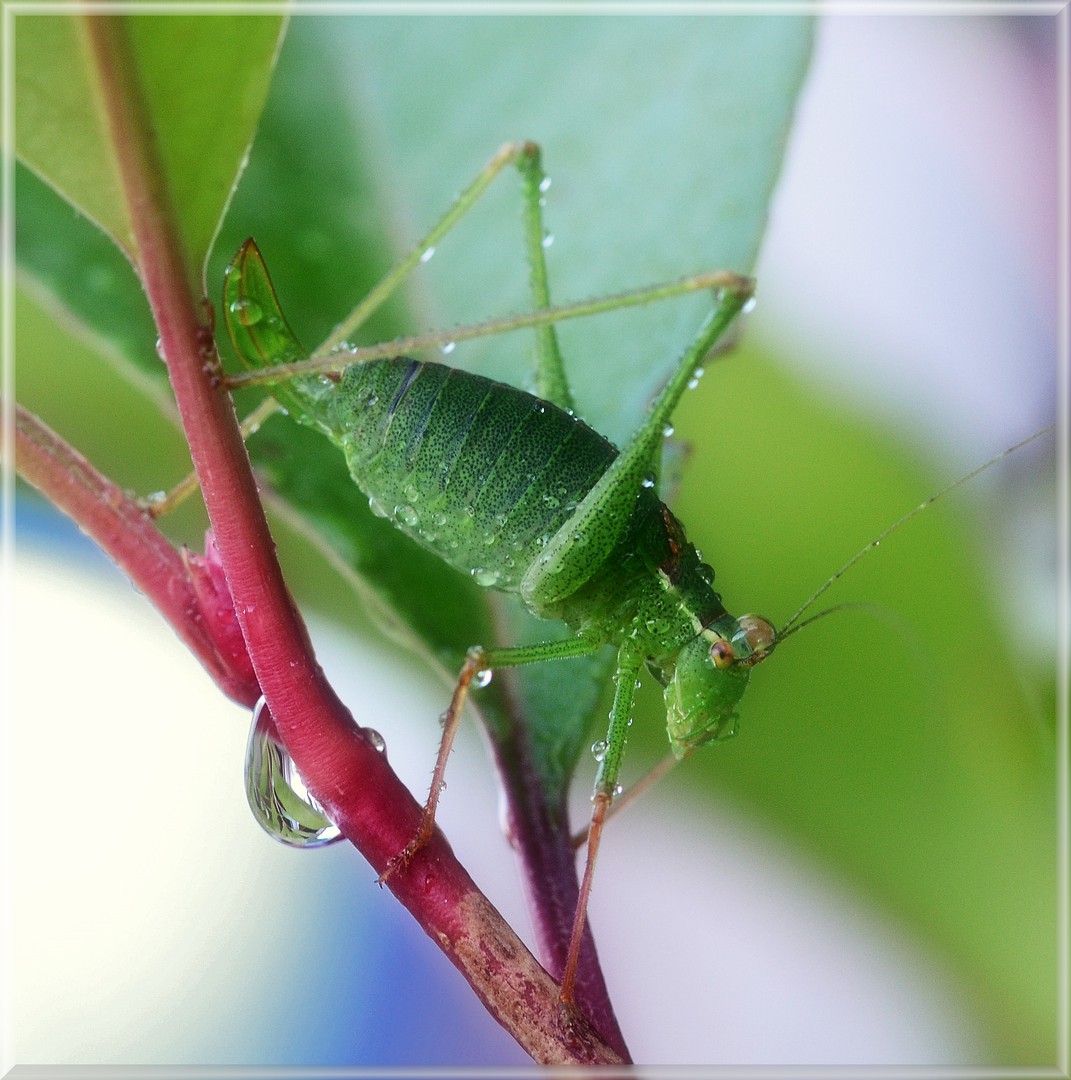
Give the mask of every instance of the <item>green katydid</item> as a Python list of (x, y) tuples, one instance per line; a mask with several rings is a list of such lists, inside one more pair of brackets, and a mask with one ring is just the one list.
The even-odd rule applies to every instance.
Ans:
[[(401, 531), (483, 586), (517, 594), (538, 618), (565, 621), (574, 636), (516, 648), (471, 648), (465, 658), (445, 720), (442, 740), (419, 832), (386, 872), (398, 872), (431, 836), (447, 759), (470, 686), (493, 669), (589, 654), (609, 643), (617, 648), (614, 697), (607, 731), (601, 741), (587, 841), (586, 862), (561, 985), (561, 1002), (571, 1008), (587, 904), (604, 821), (615, 799), (638, 675), (646, 666), (664, 686), (668, 737), (675, 758), (733, 734), (737, 708), (754, 666), (768, 656), (818, 594), (779, 632), (762, 616), (730, 616), (712, 586), (713, 572), (687, 540), (683, 528), (655, 492), (663, 439), (674, 409), (705, 358), (753, 296), (753, 281), (736, 273), (720, 272), (602, 303), (609, 307), (707, 287), (714, 290), (715, 305), (639, 427), (620, 452), (574, 415), (553, 321), (598, 309), (598, 303), (551, 310), (542, 243), (541, 193), (545, 188), (538, 147), (524, 143), (505, 145), (435, 229), (368, 297), (310, 361), (280, 311), (264, 262), (252, 240), (243, 246), (227, 271), (223, 308), (232, 340), (251, 377), (236, 376), (231, 383), (270, 382), (274, 397), (296, 418), (319, 429), (340, 447), (356, 484)], [(493, 177), (510, 163), (521, 171), (534, 312), (509, 324), (537, 328), (536, 395), (451, 368), (395, 355), (444, 338), (435, 335), (370, 349), (336, 351), (479, 196)], [(450, 334), (453, 341), (500, 328), (494, 323)]]

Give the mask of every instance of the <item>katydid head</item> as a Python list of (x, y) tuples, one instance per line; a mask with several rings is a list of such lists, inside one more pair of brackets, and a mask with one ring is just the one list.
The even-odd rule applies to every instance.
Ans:
[(748, 614), (736, 619), (726, 615), (712, 623), (682, 648), (677, 656), (673, 675), (665, 690), (668, 735), (674, 753), (678, 758), (704, 742), (727, 739), (736, 733), (736, 707), (746, 688), (752, 667), (763, 660), (773, 651), (778, 639), (774, 627), (763, 617)]

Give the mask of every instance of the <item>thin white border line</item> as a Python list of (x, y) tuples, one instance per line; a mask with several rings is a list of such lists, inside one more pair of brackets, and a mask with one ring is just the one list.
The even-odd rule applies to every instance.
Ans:
[(1071, 507), (1071, 404), (1071, 314), (1068, 307), (1071, 284), (1071, 151), (1069, 125), (1071, 121), (1071, 12), (1065, 6), (1058, 16), (1058, 193), (1057, 220), (1059, 309), (1058, 314), (1058, 403), (1059, 417), (1057, 447), (1058, 578), (1058, 663), (1056, 747), (1057, 773), (1056, 795), (1058, 880), (1058, 982), (1057, 999), (1062, 1019), (1058, 1028), (1057, 1060), (1065, 1075), (1071, 1071), (1071, 1049), (1069, 1045), (1068, 1018), (1071, 1013), (1071, 996), (1069, 922), (1071, 915), (1069, 874), (1071, 825), (1069, 821), (1071, 774), (1069, 767), (1069, 666), (1071, 654), (1071, 545), (1069, 511)]
[[(505, 4), (471, 0), (396, 0), (312, 0), (301, 4), (261, 0), (245, 3), (223, 0), (208, 6), (188, 0), (87, 0), (77, 5), (78, 12), (93, 14), (125, 13), (135, 8), (142, 14), (286, 14), (291, 16), (343, 14), (384, 15), (482, 16), (623, 15), (794, 15), (965, 16), (1059, 16), (1067, 8), (1063, 0), (827, 0), (680, 0), (665, 0), (657, 4), (647, 0), (517, 0)], [(4, 5), (17, 14), (71, 14), (74, 6), (66, 0), (15, 0)]]
[[(14, 137), (14, 70), (13, 53), (14, 15), (4, 4), (0, 24), (0, 67), (2, 114), (0, 118), (0, 598), (0, 753), (0, 880), (11, 882), (14, 865), (12, 812), (13, 729), (14, 559), (14, 386), (13, 219)], [(0, 1073), (15, 1064), (14, 1025), (14, 913), (6, 885), (0, 903), (0, 1038)]]

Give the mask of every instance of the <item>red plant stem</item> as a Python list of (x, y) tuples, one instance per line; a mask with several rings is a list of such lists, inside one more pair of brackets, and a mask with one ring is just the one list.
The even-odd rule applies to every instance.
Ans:
[(157, 527), (151, 515), (40, 420), (16, 403), (14, 441), (17, 472), (77, 523), (128, 574), (138, 590), (152, 602), (228, 697), (251, 708), (261, 693), (256, 681), (234, 670), (218, 652), (206, 628), (183, 559)]
[[(136, 261), (156, 322), (180, 414), (237, 615), (256, 674), (283, 742), (309, 787), (330, 816), (379, 873), (415, 833), (421, 809), (350, 716), (322, 673), (283, 580), (232, 404), (221, 383), (219, 365), (209, 329), (202, 325), (173, 217), (121, 18), (88, 16), (84, 21), (136, 242)], [(405, 869), (390, 875), (389, 887), (460, 970), (496, 1018), (538, 1062), (607, 1063), (621, 1061), (581, 1020), (563, 1026), (558, 1017), (557, 987), (469, 878), (439, 832)]]

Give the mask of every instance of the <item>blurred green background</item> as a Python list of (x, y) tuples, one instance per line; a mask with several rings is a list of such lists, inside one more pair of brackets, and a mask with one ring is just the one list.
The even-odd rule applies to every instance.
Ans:
[[(1049, 1064), (1057, 1057), (1055, 482), (1051, 439), (1023, 452), (895, 534), (822, 600), (867, 602), (871, 610), (839, 613), (795, 637), (753, 676), (736, 741), (692, 759), (609, 832), (592, 919), (637, 1060)], [(831, 18), (818, 27), (814, 61), (773, 208), (769, 243), (757, 266), (760, 302), (740, 349), (714, 364), (681, 407), (676, 435), (691, 449), (676, 509), (716, 573), (729, 610), (760, 612), (780, 624), (849, 556), (917, 502), (1050, 418), (1056, 333), (1048, 233), (1022, 225), (1023, 210), (1056, 216), (1043, 118), (1056, 122), (1054, 20)], [(737, 159), (704, 133), (720, 122), (701, 86), (726, 75), (712, 59), (768, 44), (767, 67), (752, 72), (757, 125), (768, 77), (793, 85), (802, 75), (811, 26), (793, 19), (503, 17), (297, 18), (291, 24), (258, 138), (207, 269), (210, 291), (243, 236), (256, 234), (295, 330), (311, 346), (346, 312), (391, 257), (422, 233), (505, 138), (534, 138), (545, 146), (552, 293), (563, 302), (755, 257), (748, 239), (705, 229), (781, 152), (772, 136), (761, 161)], [(117, 480), (143, 493), (174, 484), (189, 465), (153, 368), (152, 327), (134, 308), (131, 272), (48, 191), (19, 171), (16, 395)], [(390, 319), (446, 327), (525, 306), (516, 185), (507, 179), (443, 247)], [(696, 323), (695, 304), (619, 314), (562, 330), (584, 416), (618, 441)], [(765, 880), (690, 907), (689, 879), (705, 875), (707, 848), (730, 860), (720, 836), (752, 838), (741, 863), (715, 866), (714, 880), (746, 880), (757, 853), (830, 891), (800, 894), (798, 935), (762, 923)], [(382, 641), (349, 588), (286, 520), (276, 519), (286, 569), (301, 602), (362, 640)], [(947, 1036), (896, 1040), (913, 1022), (892, 1015), (913, 993), (856, 989), (860, 970), (887, 971), (889, 953), (909, 955), (920, 1016), (933, 996), (952, 1002)], [(515, 337), (457, 350), (450, 361), (517, 381), (529, 363), (529, 343)], [(631, 736), (630, 777), (662, 756), (666, 740), (657, 693), (648, 692)], [(374, 721), (393, 748), (407, 724), (432, 763), (436, 710)], [(167, 524), (177, 539), (197, 546), (205, 523), (191, 504)], [(508, 882), (509, 851), (488, 816), (474, 842), (492, 847)], [(1018, 131), (1019, 169), (994, 169), (1004, 132)], [(1010, 265), (1034, 307), (1015, 306), (1001, 290)], [(892, 935), (867, 957), (868, 918)], [(774, 953), (729, 960), (740, 940)], [(845, 947), (857, 953), (846, 967), (835, 938), (844, 909)], [(829, 984), (830, 1004), (806, 1001), (808, 986)], [(973, 334), (1015, 349), (988, 355)], [(580, 761), (579, 814), (592, 771)], [(808, 929), (809, 914), (832, 920), (833, 930)], [(391, 570), (402, 578), (422, 573), (417, 561)], [(986, 114), (987, 93), (1013, 104)], [(453, 779), (446, 802), (465, 797)], [(941, 367), (943, 392), (926, 380)]]

